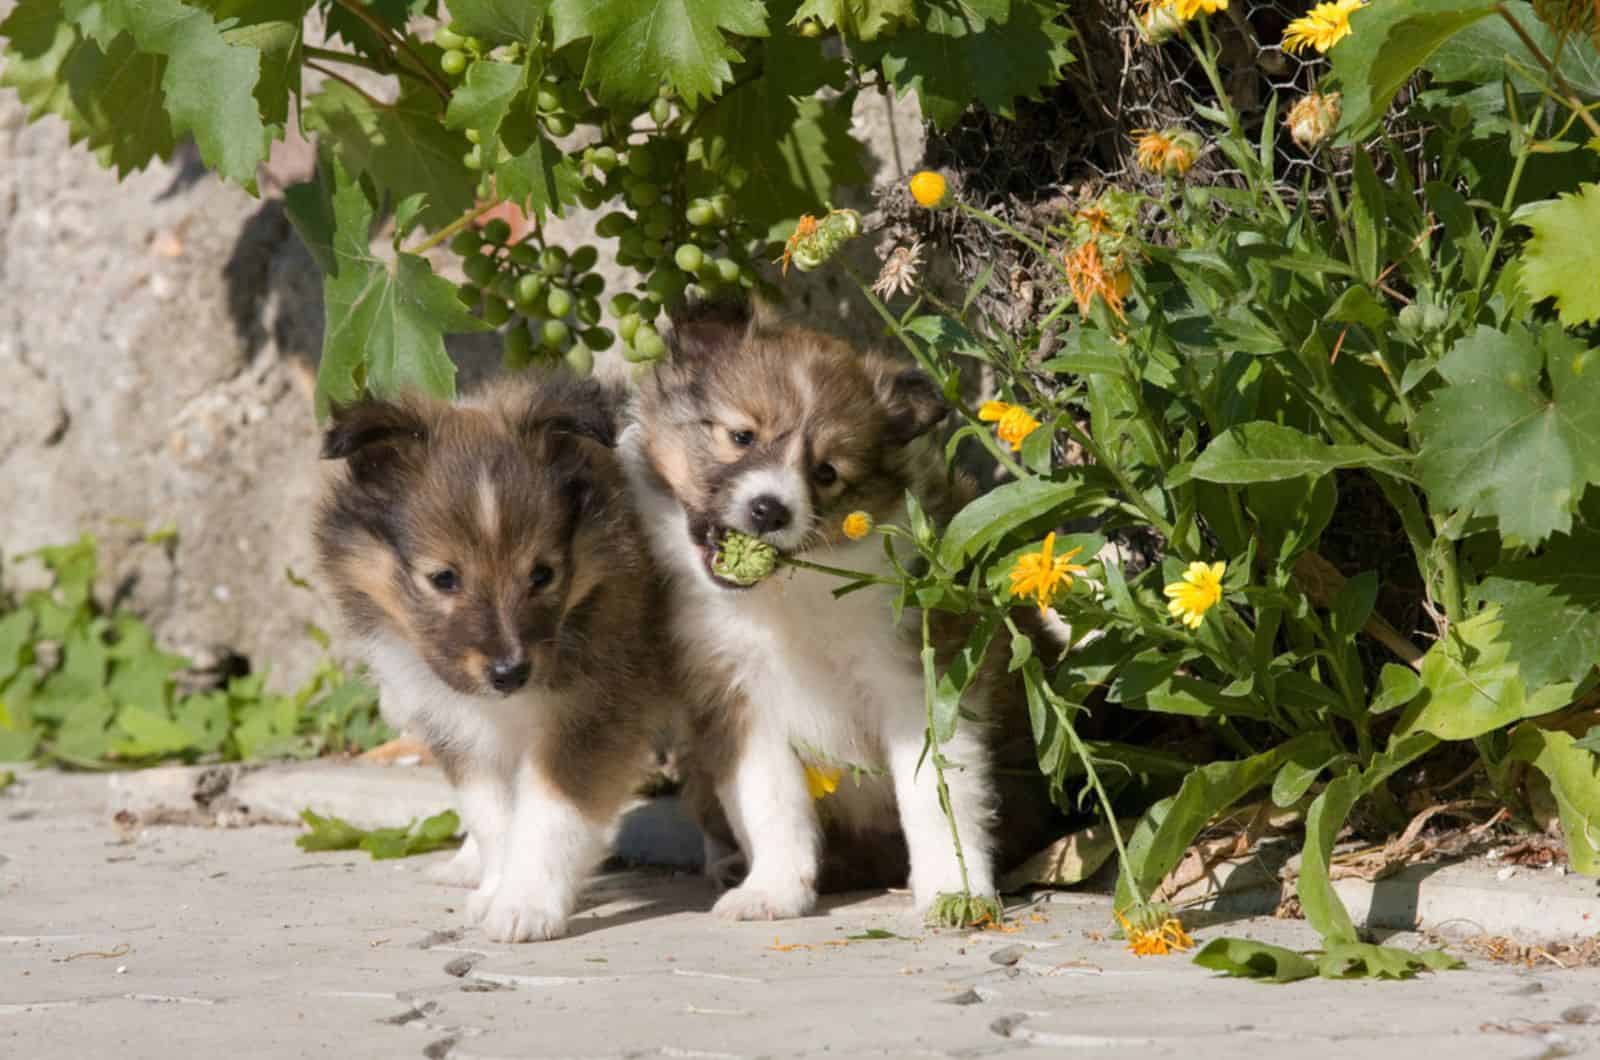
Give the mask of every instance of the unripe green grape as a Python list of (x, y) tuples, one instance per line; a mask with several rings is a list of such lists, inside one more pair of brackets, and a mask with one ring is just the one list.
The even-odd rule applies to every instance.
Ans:
[(670, 84), (664, 81), (658, 86), (658, 98), (669, 99), (673, 97), (673, 90)]
[(678, 247), (674, 254), (674, 260), (677, 266), (684, 271), (693, 273), (699, 271), (705, 259), (705, 255), (700, 248), (692, 244), (685, 244)]
[(586, 296), (581, 298), (577, 301), (576, 316), (579, 322), (586, 326), (592, 326), (598, 323), (602, 314), (600, 304), (596, 298)]
[(710, 199), (710, 204), (717, 221), (725, 222), (733, 215), (734, 205), (732, 197), (725, 193), (718, 193)]
[(650, 104), (649, 111), (651, 117), (657, 126), (665, 126), (672, 118), (672, 106), (667, 99), (659, 97)]
[(475, 190), (476, 197), (480, 200), (485, 200), (490, 199), (493, 195), (493, 187), (487, 176), (479, 181)]
[(608, 173), (617, 166), (619, 159), (616, 150), (607, 145), (601, 145), (593, 148), (591, 163), (604, 172)]
[(509, 260), (514, 264), (524, 269), (533, 268), (538, 264), (539, 256), (538, 247), (524, 241), (513, 246), (509, 250)]
[(638, 352), (632, 344), (624, 340), (621, 345), (621, 354), (624, 360), (629, 363), (638, 366), (642, 366), (648, 359)]
[(466, 50), (476, 55), (485, 52), (485, 47), (484, 42), (480, 39), (473, 36), (467, 36), (463, 42)]
[(517, 288), (517, 277), (510, 272), (501, 272), (495, 278), (491, 286), (494, 293), (500, 297), (509, 301), (515, 297)]
[(589, 376), (593, 369), (594, 358), (591, 350), (582, 343), (576, 343), (562, 356), (566, 366), (573, 374), (581, 378)]
[(816, 39), (822, 35), (823, 28), (820, 22), (814, 19), (806, 19), (800, 23), (798, 30), (801, 37), (808, 39)]
[(566, 323), (557, 319), (552, 319), (544, 322), (541, 328), (541, 341), (546, 348), (555, 350), (564, 346), (570, 337), (570, 330)]
[(483, 320), (492, 327), (497, 327), (507, 322), (511, 316), (511, 307), (502, 299), (498, 297), (487, 297), (484, 302), (482, 316)]
[(544, 292), (545, 284), (543, 277), (533, 273), (523, 274), (516, 282), (515, 295), (517, 303), (524, 306), (530, 305), (540, 298)]
[(521, 322), (517, 322), (505, 332), (502, 338), (502, 367), (507, 371), (514, 372), (524, 370), (531, 360), (532, 344), (532, 337), (526, 326)]
[(573, 270), (580, 273), (586, 273), (594, 267), (598, 260), (598, 250), (592, 245), (584, 244), (571, 253), (570, 263)]
[(643, 144), (630, 148), (627, 160), (627, 169), (635, 176), (641, 178), (648, 178), (654, 175), (656, 167), (654, 158), (647, 146)]
[(592, 350), (602, 351), (610, 348), (615, 340), (615, 336), (609, 329), (602, 327), (589, 327), (581, 333), (582, 341)]
[(604, 288), (604, 279), (598, 273), (585, 273), (576, 285), (578, 292), (587, 297), (596, 298), (601, 294)]
[(635, 334), (632, 343), (633, 348), (645, 359), (657, 360), (666, 355), (666, 344), (654, 327), (650, 325), (641, 325)]
[(505, 243), (510, 237), (511, 231), (510, 224), (502, 218), (493, 218), (483, 225), (481, 231), (484, 238), (488, 241), (497, 245)]
[(650, 221), (641, 226), (646, 238), (653, 240), (665, 240), (671, 231), (670, 226), (657, 221)]
[(475, 144), (463, 157), (462, 161), (465, 168), (475, 171), (481, 170), (482, 166), (481, 147)]
[(465, 70), (468, 63), (468, 56), (459, 49), (451, 49), (444, 52), (440, 59), (440, 67), (443, 72), (453, 77), (461, 75)]
[(616, 264), (624, 268), (632, 268), (642, 263), (640, 259), (623, 249), (619, 248), (614, 259)]
[(644, 240), (642, 232), (635, 228), (629, 228), (619, 236), (619, 247), (620, 251), (632, 257), (637, 258), (643, 257), (643, 250)]
[(443, 50), (460, 50), (465, 42), (465, 38), (448, 27), (442, 27), (436, 31), (432, 42)]
[(475, 306), (482, 297), (482, 292), (478, 287), (470, 283), (466, 283), (457, 286), (456, 293), (458, 300), (468, 307)]
[(617, 210), (607, 214), (597, 222), (595, 229), (597, 235), (607, 238), (615, 238), (621, 236), (633, 223), (633, 217)]
[(466, 276), (474, 283), (479, 286), (485, 286), (490, 283), (496, 274), (497, 270), (496, 264), (492, 258), (480, 254), (467, 258), (463, 263), (463, 270)]
[(705, 227), (713, 225), (718, 221), (713, 209), (710, 204), (702, 200), (694, 200), (688, 208), (685, 215), (688, 223), (696, 227)]
[(544, 251), (540, 260), (540, 268), (548, 276), (552, 276), (563, 271), (567, 265), (568, 257), (563, 248), (556, 246), (549, 246)]
[(665, 246), (660, 240), (652, 239), (646, 239), (642, 245), (642, 254), (649, 259), (655, 259), (661, 257), (665, 251)]
[(586, 183), (580, 187), (577, 193), (579, 204), (585, 209), (590, 210), (597, 209), (605, 199), (603, 192), (598, 185)]
[(546, 297), (546, 308), (551, 316), (557, 318), (563, 318), (571, 312), (574, 300), (568, 292), (559, 288), (551, 288)]
[(620, 315), (617, 324), (617, 332), (624, 342), (631, 342), (642, 323), (640, 316), (636, 313), (631, 311)]
[(646, 288), (661, 304), (677, 304), (687, 283), (687, 277), (675, 267), (667, 266), (657, 268), (646, 282)]
[(467, 128), (464, 132), (465, 137), (469, 143), (476, 145), (481, 143), (481, 134), (479, 130), (471, 128)]
[(470, 231), (462, 231), (453, 237), (449, 245), (451, 251), (464, 258), (477, 253), (481, 246), (481, 240), (477, 233)]
[(661, 188), (657, 185), (645, 182), (639, 182), (634, 185), (630, 198), (635, 205), (641, 208), (646, 208), (660, 201), (661, 195)]
[(717, 259), (715, 263), (719, 279), (724, 283), (731, 284), (737, 282), (739, 277), (739, 265), (730, 258), (723, 257)]
[(620, 317), (633, 311), (638, 304), (639, 300), (637, 296), (627, 291), (616, 295), (611, 300), (610, 307), (613, 314)]
[(571, 133), (575, 126), (575, 121), (570, 115), (563, 113), (545, 115), (543, 121), (546, 129), (553, 137), (564, 137)]
[(540, 88), (537, 92), (535, 98), (536, 111), (541, 114), (553, 113), (559, 110), (562, 102), (556, 92), (549, 88)]

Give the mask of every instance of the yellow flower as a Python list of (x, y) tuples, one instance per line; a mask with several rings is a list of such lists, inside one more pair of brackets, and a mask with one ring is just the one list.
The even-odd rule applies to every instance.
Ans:
[(1282, 37), (1282, 47), (1286, 52), (1303, 53), (1309, 46), (1320, 53), (1325, 53), (1350, 33), (1350, 16), (1365, 5), (1365, 0), (1332, 0), (1317, 5), (1306, 15), (1289, 23)]
[(910, 191), (914, 199), (919, 205), (931, 209), (939, 209), (950, 204), (948, 184), (944, 177), (936, 172), (924, 170), (914, 174), (909, 183)]
[(1129, 951), (1138, 956), (1162, 955), (1191, 949), (1195, 944), (1176, 917), (1168, 916), (1157, 921), (1158, 914), (1149, 911), (1144, 915), (1136, 914), (1137, 923), (1130, 922), (1129, 918), (1119, 912), (1115, 914), (1125, 933)]
[(814, 801), (822, 799), (836, 791), (842, 772), (839, 768), (814, 765), (809, 763), (804, 766), (807, 786), (810, 796)]
[(1048, 534), (1039, 552), (1025, 554), (1019, 558), (1010, 575), (1011, 582), (1010, 593), (1013, 597), (1032, 596), (1036, 598), (1041, 613), (1045, 611), (1059, 587), (1070, 587), (1074, 574), (1086, 573), (1087, 568), (1069, 561), (1083, 549), (1075, 547), (1060, 557), (1053, 556), (1056, 534)]
[(997, 423), (996, 433), (1000, 440), (1008, 444), (1013, 452), (1020, 451), (1023, 441), (1041, 425), (1025, 408), (992, 399), (981, 406), (978, 414), (981, 421)]
[(1178, 17), (1186, 22), (1203, 14), (1208, 15), (1227, 9), (1229, 0), (1171, 0), (1166, 6), (1174, 10)]
[(873, 520), (866, 511), (852, 511), (843, 521), (842, 530), (846, 537), (854, 541), (858, 541), (866, 537), (873, 529)]
[(1226, 566), (1225, 562), (1208, 563), (1196, 561), (1190, 563), (1180, 581), (1169, 583), (1164, 587), (1164, 593), (1171, 601), (1168, 606), (1169, 613), (1191, 629), (1198, 627), (1207, 611), (1219, 603), (1222, 597), (1221, 583)]

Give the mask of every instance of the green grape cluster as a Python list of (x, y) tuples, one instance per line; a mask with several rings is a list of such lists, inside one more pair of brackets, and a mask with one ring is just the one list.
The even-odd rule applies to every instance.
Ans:
[(490, 325), (502, 329), (503, 366), (509, 371), (521, 371), (537, 359), (561, 357), (574, 373), (585, 376), (592, 370), (594, 352), (608, 348), (615, 341), (612, 331), (600, 325), (604, 280), (594, 269), (599, 256), (596, 247), (586, 244), (571, 252), (545, 243), (533, 232), (519, 242), (510, 243), (511, 228), (503, 219), (493, 219), (476, 231), (463, 231), (452, 240), (451, 249), (462, 257), (466, 282), (460, 287), (460, 297)]
[(710, 298), (723, 291), (756, 286), (757, 273), (748, 251), (751, 239), (726, 190), (691, 195), (688, 186), (703, 190), (712, 180), (696, 160), (691, 160), (682, 128), (693, 119), (664, 90), (646, 109), (653, 127), (640, 141), (629, 143), (629, 131), (643, 123), (636, 117), (608, 131), (607, 142), (626, 144), (623, 153), (608, 145), (587, 148), (582, 161), (603, 175), (602, 198), (621, 199), (621, 208), (606, 214), (596, 225), (597, 235), (618, 239), (617, 263), (645, 274), (635, 292), (619, 294), (612, 301), (624, 358), (635, 363), (655, 361), (665, 355), (665, 345), (656, 323), (662, 311), (677, 307), (691, 294)]

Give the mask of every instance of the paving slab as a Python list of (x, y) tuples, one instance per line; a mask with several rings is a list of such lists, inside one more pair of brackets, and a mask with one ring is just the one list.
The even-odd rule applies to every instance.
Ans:
[[(1469, 969), (1402, 983), (1304, 982), (1280, 988), (1222, 979), (1179, 957), (1135, 958), (1107, 934), (1110, 901), (1104, 895), (1065, 893), (1016, 912), (1013, 932), (930, 931), (913, 922), (904, 894), (846, 895), (812, 917), (780, 923), (729, 924), (708, 916), (714, 889), (697, 875), (656, 869), (610, 874), (596, 880), (568, 939), (517, 946), (496, 945), (463, 924), (464, 892), (435, 885), (423, 873), (444, 855), (381, 863), (353, 853), (303, 854), (287, 828), (115, 824), (106, 816), (106, 779), (27, 772), (0, 804), (0, 1056), (29, 1058), (247, 1056), (429, 1057), (462, 1060), (657, 1057), (1241, 1056), (1292, 1050), (1297, 1057), (1402, 1056), (1447, 1049), (1453, 1058), (1570, 1056), (1600, 1047), (1600, 1025), (1581, 1022), (1600, 999), (1600, 970), (1529, 969), (1474, 961)], [(1248, 918), (1200, 928), (1197, 935), (1242, 934), (1307, 947), (1315, 937), (1302, 921)], [(899, 937), (861, 938), (874, 928)]]

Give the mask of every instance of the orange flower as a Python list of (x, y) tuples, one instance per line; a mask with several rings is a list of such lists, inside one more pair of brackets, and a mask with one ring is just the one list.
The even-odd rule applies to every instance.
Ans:
[(781, 259), (781, 274), (786, 276), (787, 270), (796, 248), (802, 241), (815, 235), (818, 229), (818, 219), (812, 215), (807, 214), (801, 216), (797, 223), (794, 231), (787, 240)]
[(1071, 586), (1074, 574), (1084, 574), (1088, 567), (1069, 562), (1083, 549), (1077, 546), (1059, 557), (1054, 555), (1055, 533), (1051, 532), (1044, 541), (1040, 551), (1021, 555), (1010, 573), (1010, 594), (1015, 597), (1034, 596), (1041, 613), (1045, 612), (1058, 589)]
[(1081, 313), (1087, 315), (1097, 295), (1119, 319), (1125, 322), (1124, 299), (1131, 290), (1131, 276), (1124, 267), (1108, 271), (1103, 263), (1098, 240), (1090, 239), (1074, 250), (1067, 253), (1064, 260), (1070, 289)]
[(1023, 441), (1042, 425), (1024, 407), (992, 400), (984, 403), (980, 408), (978, 414), (980, 421), (997, 423), (996, 433), (1000, 440), (1008, 444), (1013, 452), (1020, 451)]
[(1176, 917), (1168, 916), (1156, 923), (1153, 915), (1138, 916), (1140, 923), (1134, 924), (1120, 912), (1115, 914), (1126, 935), (1130, 952), (1138, 956), (1162, 956), (1191, 949), (1195, 944)]

